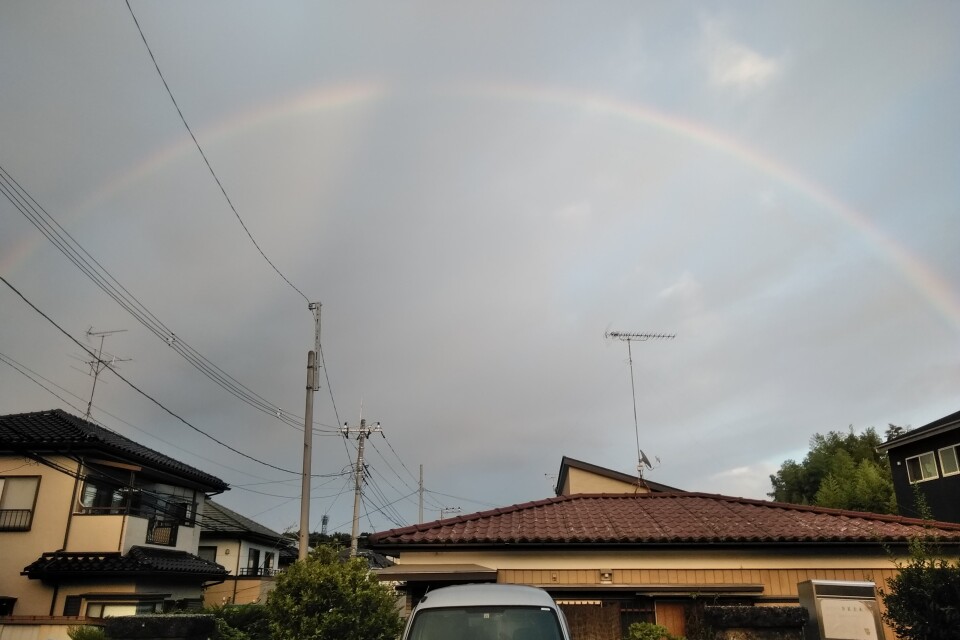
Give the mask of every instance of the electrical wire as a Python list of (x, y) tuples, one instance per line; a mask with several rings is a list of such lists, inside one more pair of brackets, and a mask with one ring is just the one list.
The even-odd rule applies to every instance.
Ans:
[[(375, 451), (387, 466), (397, 477), (406, 488), (419, 492), (419, 478), (413, 478), (417, 484), (417, 488), (411, 486), (405, 480), (393, 467), (386, 459), (373, 441), (371, 443)], [(413, 476), (409, 470), (390, 443), (388, 439), (384, 436), (388, 446), (402, 466), (412, 478)], [(443, 507), (443, 505), (431, 497), (432, 502), (431, 506), (438, 509)], [(427, 502), (427, 496), (425, 496), (425, 502)]]
[[(59, 399), (67, 406), (82, 414), (84, 410), (63, 398), (41, 382), (37, 378), (84, 403), (83, 398), (59, 385), (5, 354), (0, 353), (0, 362), (6, 364), (19, 373)], [(177, 450), (214, 464), (225, 469), (250, 477), (265, 480), (266, 479), (251, 473), (221, 463), (178, 446), (107, 411), (97, 405), (91, 405), (98, 411), (160, 442)], [(115, 431), (98, 419), (92, 416), (85, 419), (111, 431)], [(231, 484), (231, 487), (237, 488), (244, 486)], [(288, 482), (291, 480), (273, 481), (274, 482)]]
[[(197, 432), (218, 444), (245, 458), (262, 465), (284, 472), (298, 475), (302, 472), (287, 469), (261, 460), (237, 449), (197, 427), (161, 403), (115, 370), (110, 369), (111, 372), (136, 392), (191, 429)], [(29, 300), (4, 277), (0, 275), (0, 280), (5, 284), (36, 312), (56, 328), (65, 336), (90, 355), (94, 356), (93, 352), (71, 335), (51, 318), (37, 307)]]
[(219, 188), (231, 210), (254, 246), (262, 257), (279, 276), (297, 293), (309, 304), (310, 302), (306, 295), (287, 278), (268, 257), (254, 238), (238, 212), (188, 123), (165, 78), (152, 51), (139, 22), (128, 0), (126, 0), (127, 7), (156, 70), (184, 126), (189, 134), (209, 171)]
[[(21, 214), (51, 242), (60, 252), (95, 284), (148, 330), (170, 347), (202, 374), (232, 395), (265, 414), (280, 420), (297, 431), (302, 432), (303, 417), (284, 410), (247, 387), (201, 354), (161, 321), (74, 238), (27, 192), (19, 182), (0, 165), (0, 190)], [(330, 433), (337, 428), (314, 422), (321, 427), (318, 431)]]

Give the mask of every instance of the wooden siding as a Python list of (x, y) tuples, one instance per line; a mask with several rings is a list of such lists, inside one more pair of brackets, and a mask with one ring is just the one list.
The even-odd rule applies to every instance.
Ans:
[(681, 602), (668, 602), (658, 601), (655, 608), (656, 614), (656, 623), (666, 628), (674, 636), (686, 636), (685, 605)]
[(763, 585), (763, 592), (759, 596), (769, 598), (785, 598), (794, 599), (798, 597), (797, 583), (811, 580), (873, 581), (879, 589), (885, 587), (887, 579), (896, 575), (896, 569), (729, 569), (613, 569), (613, 582), (600, 582), (600, 571), (594, 569), (572, 570), (561, 569), (549, 570), (502, 569), (498, 571), (498, 582), (517, 584), (530, 584), (548, 589), (552, 586), (575, 586), (594, 587), (600, 592), (604, 587), (674, 585), (695, 587), (700, 584), (706, 588), (712, 586)]

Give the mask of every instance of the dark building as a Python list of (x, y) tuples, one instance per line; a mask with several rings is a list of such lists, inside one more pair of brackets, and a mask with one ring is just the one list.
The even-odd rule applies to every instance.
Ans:
[(939, 521), (960, 522), (960, 437), (960, 410), (914, 430), (909, 431), (882, 444), (878, 449), (889, 457), (897, 501), (900, 514), (909, 517), (920, 517), (924, 515), (916, 502), (918, 493), (929, 508), (931, 518)]

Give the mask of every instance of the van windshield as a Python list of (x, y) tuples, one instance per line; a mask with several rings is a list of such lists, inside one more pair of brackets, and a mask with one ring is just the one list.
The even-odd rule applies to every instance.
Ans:
[(495, 607), (460, 607), (425, 609), (415, 613), (408, 636), (408, 640), (563, 640), (560, 624), (556, 612), (548, 607), (499, 606)]

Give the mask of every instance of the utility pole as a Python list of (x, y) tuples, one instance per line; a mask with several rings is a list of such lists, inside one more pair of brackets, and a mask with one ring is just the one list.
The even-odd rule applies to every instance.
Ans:
[(319, 388), (317, 371), (316, 358), (320, 348), (320, 303), (308, 303), (308, 309), (313, 312), (314, 322), (314, 350), (308, 351), (304, 430), (303, 459), (300, 522), (298, 560), (306, 560), (309, 550), (310, 492), (313, 434), (312, 430), (314, 395)]
[(109, 363), (103, 359), (103, 348), (105, 337), (117, 333), (126, 331), (125, 329), (94, 332), (91, 326), (86, 332), (86, 337), (100, 337), (100, 345), (95, 354), (95, 359), (87, 363), (90, 367), (90, 371), (93, 378), (93, 382), (90, 396), (86, 410), (85, 417), (88, 421), (91, 416), (92, 403), (99, 374), (106, 368), (112, 367), (115, 363), (129, 361), (129, 359), (119, 359), (114, 356), (110, 357)]
[(641, 486), (645, 486), (643, 480), (643, 473), (644, 467), (650, 468), (650, 463), (646, 456), (642, 451), (640, 447), (635, 386), (631, 345), (632, 341), (645, 341), (661, 339), (674, 339), (676, 334), (645, 333), (606, 332), (605, 337), (609, 339), (617, 339), (626, 342), (628, 346), (628, 356), (630, 369), (633, 404), (633, 413), (635, 425), (635, 429), (638, 463), (637, 467), (638, 473), (638, 480)]
[(383, 434), (379, 421), (372, 427), (367, 426), (366, 420), (361, 417), (360, 426), (351, 428), (346, 422), (340, 432), (346, 437), (356, 433), (358, 442), (358, 453), (355, 471), (355, 492), (350, 557), (356, 557), (357, 553), (359, 529), (359, 512), (362, 495), (362, 488), (364, 476), (364, 470), (363, 455), (365, 442), (373, 432)]

